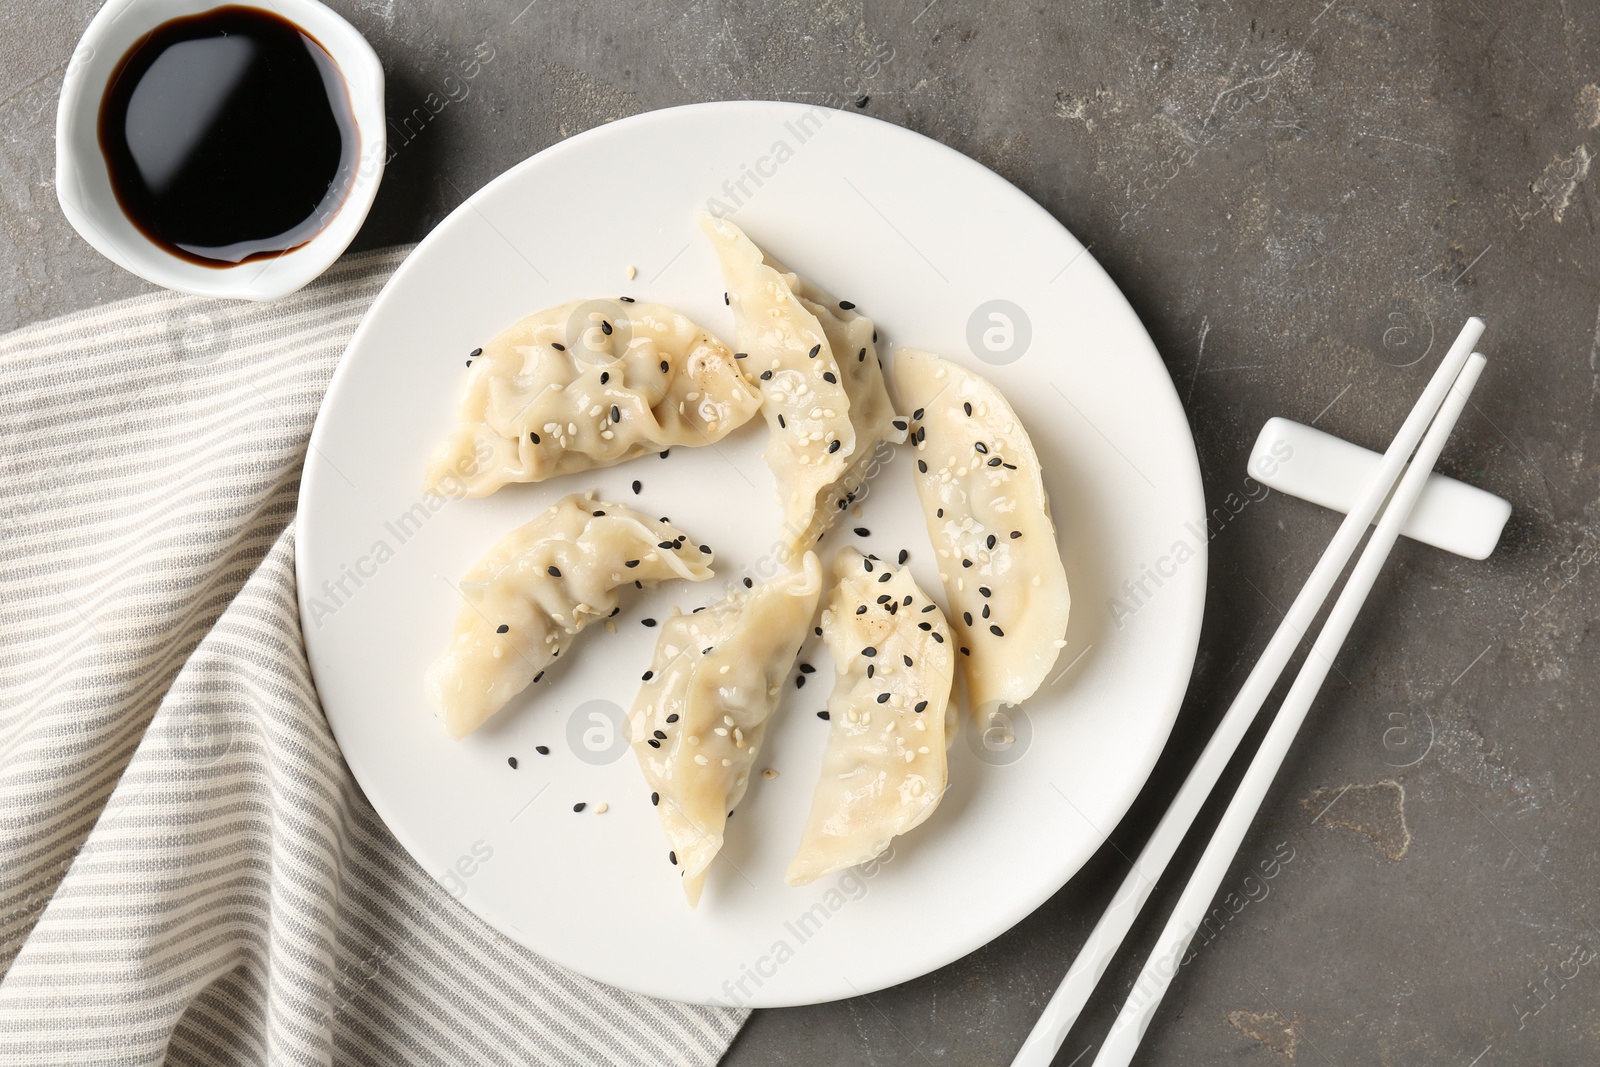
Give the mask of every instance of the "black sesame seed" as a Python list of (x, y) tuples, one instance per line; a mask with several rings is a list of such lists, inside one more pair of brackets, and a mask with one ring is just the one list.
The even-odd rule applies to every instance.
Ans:
[(970, 559), (963, 558), (962, 563), (963, 568), (969, 568), (973, 565)]
[(935, 630), (931, 635), (936, 643), (944, 644), (944, 637)]
[[(858, 353), (858, 362), (864, 362), (866, 357), (866, 348), (861, 348)], [(903, 425), (896, 428), (904, 429)]]
[(887, 582), (893, 578), (892, 574), (886, 571), (878, 579), (880, 583)]
[(924, 408), (917, 408), (912, 414), (912, 419), (919, 420), (923, 418), (925, 410)]
[(878, 333), (876, 329), (874, 329), (872, 338), (874, 343), (876, 343), (878, 339)]
[(576, 813), (581, 812), (586, 809), (587, 804), (584, 802), (575, 803), (572, 810)]
[(1003, 463), (1002, 465), (1004, 469), (1013, 470), (1019, 469), (1014, 465), (1009, 463)]
[(646, 739), (647, 743), (653, 748), (659, 749), (661, 745), (659, 740), (652, 737)]
[(964, 611), (963, 614), (963, 621), (969, 626), (973, 624), (973, 618), (970, 612)]
[(506, 624), (500, 624), (496, 629), (496, 633), (501, 634), (507, 633), (510, 627)]
[(825, 372), (823, 375), (824, 380), (832, 384), (837, 384), (837, 377), (831, 372)]
[(631, 303), (635, 302), (634, 298), (627, 296), (622, 296), (618, 298), (623, 302)]
[(651, 794), (651, 802), (653, 806), (658, 806), (660, 798), (659, 793), (653, 791)]
[(597, 510), (591, 513), (595, 517), (601, 517), (605, 515), (605, 512), (602, 510)]
[(479, 347), (473, 349), (469, 354), (468, 359), (474, 359), (482, 355), (483, 349)]
[(903, 419), (892, 420), (892, 424), (897, 430), (901, 430), (903, 431), (907, 429), (907, 422)]
[(761, 372), (760, 377), (761, 380), (769, 380), (773, 377), (771, 369)]
[(870, 558), (864, 558), (863, 563), (864, 569), (868, 572), (872, 572), (873, 570), (872, 562)]
[(928, 613), (936, 610), (936, 605), (930, 603), (922, 609), (922, 613)]
[(665, 721), (670, 724), (678, 721), (679, 717), (678, 713), (672, 713), (667, 716)]
[(472, 360), (468, 359), (465, 363), (465, 367), (466, 366), (470, 368), (472, 364)]
[(661, 373), (668, 373), (670, 368), (669, 362), (665, 360), (662, 360), (659, 365)]
[(981, 614), (981, 617), (985, 619), (989, 618), (991, 614), (990, 605), (984, 604)]
[(613, 405), (611, 408), (611, 420), (614, 424), (620, 422), (620, 411), (618, 405)]
[(645, 618), (641, 620), (642, 625), (652, 628), (657, 625), (657, 621), (653, 618)]
[(509, 767), (514, 770), (518, 768), (518, 761), (516, 757), (513, 756), (508, 758), (507, 762)]
[(540, 681), (544, 675), (545, 672), (541, 670), (534, 676), (533, 682), (536, 683)]
[(641, 482), (637, 480), (633, 481), (631, 486), (633, 493), (637, 495), (641, 492), (642, 486)]
[(660, 451), (659, 458), (664, 459), (668, 458), (670, 453), (670, 449)]
[(928, 702), (925, 700), (919, 702), (914, 706), (914, 710), (916, 713), (920, 713), (926, 709)]
[(815, 672), (815, 667), (807, 663), (802, 663), (798, 665), (800, 671), (805, 674), (810, 674)]
[(814, 632), (816, 636), (822, 636), (823, 632), (822, 628), (819, 626), (814, 627)]
[(548, 567), (547, 568), (547, 573), (553, 577), (560, 577), (561, 573), (558, 567), (553, 565)]
[(974, 443), (975, 450), (983, 454), (987, 454), (988, 450), (986, 446), (983, 442), (979, 441)]
[(892, 598), (887, 594), (883, 594), (878, 597), (876, 602), (881, 605), (886, 603)]
[(903, 661), (905, 666), (909, 667), (913, 666), (913, 660), (911, 656), (907, 655), (903, 655)]
[(870, 658), (875, 656), (877, 651), (875, 647), (867, 646), (860, 651), (862, 655)]
[(931, 631), (932, 628), (930, 623), (926, 622), (918, 623), (919, 629), (926, 631)]
[(944, 518), (944, 509), (940, 508), (936, 512), (937, 517)]
[(841, 300), (839, 303), (839, 307), (844, 310), (853, 310), (856, 306), (853, 302), (846, 300)]
[(725, 290), (724, 297), (725, 305), (730, 305), (730, 300), (729, 295)]
[(734, 358), (737, 359), (744, 359), (748, 357), (748, 353), (735, 353)]
[(887, 703), (890, 698), (891, 694), (887, 692), (879, 694), (876, 699), (877, 703), (882, 704)]
[(997, 541), (995, 535), (991, 534), (986, 538), (986, 544), (989, 549), (995, 548)]
[(669, 851), (669, 860), (673, 865), (677, 865), (678, 861), (676, 856), (675, 851)]
[(970, 656), (970, 650), (966, 647), (961, 647), (960, 651), (962, 655)]
[(989, 467), (997, 467), (1001, 465), (1002, 461), (1000, 457), (996, 456), (991, 458), (986, 465)]
[(653, 670), (646, 670), (642, 676), (642, 681), (649, 681), (653, 676)]
[(920, 473), (927, 473), (928, 468), (926, 462), (921, 459), (917, 459), (917, 466)]
[(780, 428), (786, 428), (786, 422), (783, 414), (779, 413), (777, 417)]
[(979, 591), (982, 596), (986, 598), (990, 597), (992, 593), (990, 588), (986, 586), (980, 586)]
[(837, 439), (830, 442), (827, 450), (830, 454), (838, 451), (841, 446), (841, 442)]
[(743, 585), (747, 588), (753, 588), (753, 580), (746, 576), (743, 580)]
[(551, 347), (558, 351), (564, 351), (566, 350), (565, 346), (559, 343), (555, 343), (553, 342)]
[(830, 715), (828, 711), (825, 710), (817, 712), (817, 717), (825, 721), (830, 719)]
[(899, 603), (890, 603), (887, 610), (892, 615), (897, 614)]
[(805, 675), (800, 675), (795, 678), (795, 687), (798, 689), (803, 688), (806, 680)]
[(1001, 637), (1005, 636), (1003, 630), (997, 625), (991, 624), (989, 628), (991, 633), (992, 633), (996, 636)]
[(529, 435), (530, 441), (535, 444), (541, 443), (541, 440), (537, 432), (530, 432)]
[(963, 405), (964, 411), (967, 416), (972, 416), (972, 407), (970, 402), (964, 402)]
[(665, 550), (672, 550), (676, 548), (676, 543), (672, 541), (664, 541), (658, 543), (657, 548)]
[(550, 751), (548, 747), (544, 745), (536, 745), (536, 751), (541, 755), (549, 755)]
[(625, 566), (628, 568), (634, 568), (638, 566), (641, 561), (637, 559), (625, 561)]
[(866, 537), (870, 535), (870, 529), (863, 527), (854, 527), (854, 532), (857, 536)]
[(1017, 539), (1022, 536), (1021, 531), (1014, 530), (1009, 535), (1011, 539)]
[(614, 607), (607, 617), (614, 617), (620, 613), (620, 606), (616, 606), (618, 607)]
[(808, 354), (808, 358), (816, 358), (820, 352), (821, 345), (817, 344), (810, 349)]
[(867, 668), (866, 677), (869, 679), (873, 678), (875, 673), (875, 665), (869, 664)]
[(603, 385), (608, 383), (610, 377), (609, 372), (602, 372), (600, 379), (600, 383)]
[(666, 739), (667, 735), (664, 731), (658, 729), (653, 732), (653, 736), (657, 739), (662, 740)]
[(603, 334), (608, 336), (613, 333), (613, 329), (611, 325), (608, 321), (602, 320), (601, 325)]
[(926, 427), (924, 426), (918, 428), (916, 435), (916, 440), (918, 444), (924, 441), (926, 437)]
[(868, 609), (867, 605), (863, 604), (857, 607), (855, 614), (861, 615), (866, 613)]

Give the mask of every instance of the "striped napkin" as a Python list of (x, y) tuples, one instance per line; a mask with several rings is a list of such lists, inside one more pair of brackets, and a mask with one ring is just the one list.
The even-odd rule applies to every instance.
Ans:
[(295, 597), (293, 514), (308, 435), (331, 371), (361, 316), (407, 250), (348, 256), (308, 289), (270, 305), (241, 305), (159, 292), (30, 327), (0, 339), (0, 927), (0, 1062), (7, 1065), (152, 1064), (715, 1064), (745, 1013), (651, 1000), (582, 979), (507, 941), (462, 908), (394, 840), (364, 798), (336, 749), (306, 668)]

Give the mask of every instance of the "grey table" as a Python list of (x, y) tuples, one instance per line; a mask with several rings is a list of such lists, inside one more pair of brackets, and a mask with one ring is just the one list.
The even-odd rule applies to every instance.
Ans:
[[(1243, 460), (1264, 419), (1282, 414), (1381, 449), (1465, 315), (1485, 317), (1491, 366), (1442, 463), (1444, 471), (1511, 499), (1516, 509), (1499, 551), (1480, 563), (1401, 543), (1228, 878), (1228, 918), (1182, 970), (1144, 1046), (1143, 1063), (1593, 1064), (1600, 1045), (1596, 697), (1600, 690), (1600, 440), (1600, 266), (1591, 162), (1600, 142), (1600, 8), (1573, 0), (1524, 7), (1477, 0), (1019, 4), (916, 0), (755, 3), (736, 0), (451, 3), (446, 0), (334, 0), (384, 57), (399, 150), (358, 248), (415, 240), (494, 174), (565, 136), (633, 112), (693, 101), (757, 96), (835, 104), (909, 126), (984, 161), (1037, 199), (1091, 247), (1139, 311), (1167, 362), (1194, 429), (1210, 504), (1248, 491)], [(1310, 504), (1257, 492), (1213, 529), (1208, 609), (1194, 679), (1170, 747), (1133, 811), (1084, 870), (1037, 913), (979, 952), (917, 982), (835, 1005), (756, 1013), (726, 1058), (729, 1065), (1007, 1063), (1337, 522)], [(101, 260), (64, 223), (52, 191), (54, 106), (66, 58), (95, 4), (39, 0), (0, 7), (0, 330), (143, 290), (144, 284)], [(1057, 1062), (1085, 1064), (1137, 972), (1138, 955), (1119, 960)], [(493, 56), (469, 84), (450, 77), (473, 50)], [(1156, 894), (1158, 916), (1175, 899), (1177, 878)]]

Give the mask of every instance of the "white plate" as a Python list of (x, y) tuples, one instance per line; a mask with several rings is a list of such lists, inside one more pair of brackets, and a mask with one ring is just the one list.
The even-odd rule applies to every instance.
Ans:
[[(309, 659), (330, 725), (367, 796), (408, 851), (471, 909), (512, 939), (578, 972), (637, 992), (695, 1002), (772, 1007), (844, 998), (915, 978), (976, 949), (1032, 912), (1080, 868), (1131, 804), (1163, 748), (1193, 665), (1205, 587), (1204, 507), (1193, 443), (1169, 377), (1131, 308), (1083, 247), (1024, 194), (970, 159), (914, 133), (861, 116), (792, 104), (745, 102), (672, 108), (613, 123), (554, 146), (497, 178), (439, 225), (401, 267), (370, 309), (333, 379), (313, 435), (301, 493), (297, 569)], [(687, 909), (642, 778), (622, 736), (607, 750), (605, 711), (630, 707), (657, 634), (639, 620), (707, 603), (769, 556), (779, 521), (758, 418), (715, 448), (688, 449), (474, 500), (429, 503), (419, 489), (426, 456), (450, 424), (466, 353), (521, 316), (575, 297), (629, 295), (671, 304), (731, 341), (719, 268), (691, 213), (715, 196), (761, 245), (876, 319), (885, 341), (933, 349), (982, 370), (1011, 398), (1042, 456), (1075, 604), (1058, 671), (1014, 722), (1015, 744), (997, 749), (966, 730), (951, 752), (950, 789), (934, 815), (869, 876), (854, 870), (793, 889), (782, 878), (808, 809), (827, 726), (819, 720), (832, 667), (814, 639), (801, 655), (819, 669), (804, 690), (787, 689), (761, 760), (782, 776), (753, 779), (697, 911)], [(698, 586), (677, 583), (627, 602), (616, 633), (587, 632), (559, 668), (465, 741), (448, 741), (422, 698), (422, 670), (444, 647), (460, 603), (452, 583), (500, 536), (562, 495), (585, 487), (673, 522), (716, 549), (717, 578)], [(908, 547), (919, 583), (942, 599), (903, 450), (874, 479), (862, 513), (822, 544), (859, 543), (885, 557)], [(1007, 323), (974, 313), (995, 299), (1013, 303)]]

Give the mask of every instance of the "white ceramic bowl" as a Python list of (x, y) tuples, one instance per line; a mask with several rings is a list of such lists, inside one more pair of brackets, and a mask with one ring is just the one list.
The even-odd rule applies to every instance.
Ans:
[(386, 156), (383, 71), (371, 46), (347, 21), (315, 0), (274, 0), (269, 4), (242, 3), (289, 20), (303, 28), (325, 48), (337, 64), (347, 84), (360, 143), (356, 173), (342, 205), (327, 225), (305, 244), (281, 256), (220, 267), (190, 263), (149, 240), (126, 216), (117, 202), (98, 137), (98, 114), (110, 78), (124, 56), (140, 38), (171, 19), (199, 14), (225, 5), (214, 0), (111, 0), (93, 17), (69, 63), (58, 107), (56, 146), (56, 188), (64, 215), (84, 239), (113, 262), (160, 286), (192, 294), (262, 300), (278, 298), (301, 288), (333, 263), (355, 237), (374, 199)]

